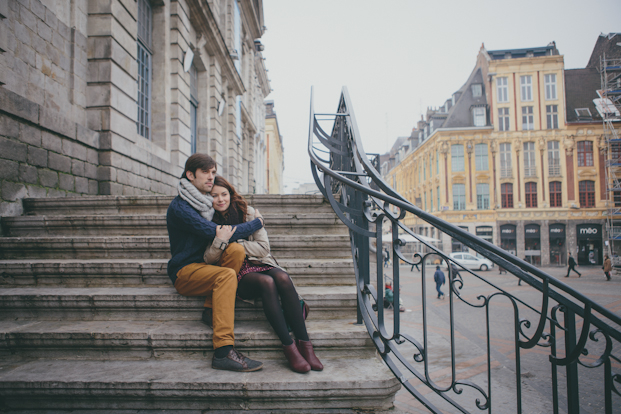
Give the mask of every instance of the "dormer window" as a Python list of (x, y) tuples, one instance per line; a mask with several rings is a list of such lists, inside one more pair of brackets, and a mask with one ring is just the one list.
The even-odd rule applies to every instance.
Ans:
[(480, 97), (482, 94), (482, 85), (480, 84), (472, 84), (472, 87), (471, 85), (473, 97)]
[(479, 107), (473, 107), (472, 109), (473, 121), (473, 125), (477, 127), (484, 126), (486, 125), (486, 116), (485, 107), (481, 106), (477, 106)]
[(592, 115), (589, 109), (590, 108), (576, 108), (575, 111), (578, 118), (578, 120), (590, 120), (592, 119)]

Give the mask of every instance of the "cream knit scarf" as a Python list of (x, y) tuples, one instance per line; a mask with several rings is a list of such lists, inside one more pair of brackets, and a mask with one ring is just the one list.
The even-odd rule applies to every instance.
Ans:
[(182, 178), (179, 183), (178, 188), (180, 197), (186, 201), (201, 214), (201, 216), (210, 221), (212, 220), (214, 214), (214, 210), (212, 206), (213, 199), (211, 195), (208, 194), (204, 195), (190, 182), (186, 178)]

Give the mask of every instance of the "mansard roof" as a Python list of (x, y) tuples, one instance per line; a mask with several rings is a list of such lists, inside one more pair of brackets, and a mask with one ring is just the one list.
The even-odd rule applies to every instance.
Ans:
[[(481, 67), (477, 66), (470, 76), (466, 83), (457, 91), (456, 100), (455, 104), (449, 110), (448, 115), (441, 127), (442, 128), (470, 127), (474, 126), (472, 114), (472, 108), (476, 106), (486, 106), (487, 104), (485, 85)], [(473, 96), (472, 84), (481, 84), (481, 95), (477, 97)]]
[[(596, 91), (601, 88), (601, 83), (599, 71), (595, 68), (586, 68), (582, 69), (573, 69), (565, 70), (565, 86), (566, 102), (567, 122), (586, 122), (601, 121), (601, 118), (593, 102), (598, 96)], [(585, 109), (589, 109), (590, 117), (586, 111), (576, 111), (576, 109)]]
[(599, 70), (600, 66), (600, 57), (605, 54), (607, 59), (621, 59), (621, 46), (618, 45), (621, 43), (621, 33), (611, 33), (607, 34), (600, 34), (597, 40), (586, 68), (595, 68)]

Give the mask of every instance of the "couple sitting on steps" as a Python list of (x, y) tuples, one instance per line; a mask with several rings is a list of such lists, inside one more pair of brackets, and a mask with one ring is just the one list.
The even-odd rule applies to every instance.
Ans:
[[(195, 154), (188, 158), (178, 187), (179, 195), (173, 199), (167, 210), (167, 223), (172, 257), (168, 264), (168, 273), (176, 290), (183, 296), (206, 296), (202, 320), (213, 328), (213, 345), (215, 349), (211, 366), (216, 369), (246, 372), (260, 370), (263, 363), (247, 358), (234, 348), (234, 317), (236, 296), (246, 300), (261, 298), (265, 315), (282, 343), (286, 358), (294, 371), (302, 373), (312, 370), (322, 370), (323, 366), (314, 353), (306, 328), (302, 306), (291, 278), (276, 262), (270, 254), (269, 243), (261, 214), (247, 203), (224, 178), (216, 175), (216, 163), (209, 155)], [(292, 340), (287, 327), (288, 322), (297, 340)]]

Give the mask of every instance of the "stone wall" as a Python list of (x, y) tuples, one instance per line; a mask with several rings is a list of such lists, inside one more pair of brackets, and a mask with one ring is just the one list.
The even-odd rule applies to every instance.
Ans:
[[(243, 43), (241, 73), (237, 69), (233, 58), (231, 32), (233, 0), (209, 3), (197, 0), (149, 0), (153, 13), (151, 116), (152, 134), (146, 138), (137, 133), (137, 0), (0, 0), (0, 215), (21, 215), (21, 199), (25, 197), (54, 197), (85, 194), (115, 195), (174, 194), (185, 161), (191, 153), (190, 124), (190, 74), (183, 69), (183, 60), (190, 49), (195, 55), (193, 63), (198, 71), (197, 151), (210, 153), (217, 161), (219, 170), (244, 192), (253, 192), (255, 141), (264, 130), (263, 99), (270, 91), (260, 51), (255, 49), (254, 40), (262, 35), (262, 12), (253, 8), (251, 0), (242, 0), (242, 13), (259, 13), (249, 18), (242, 18)], [(241, 99), (241, 112), (236, 104), (239, 95)]]

